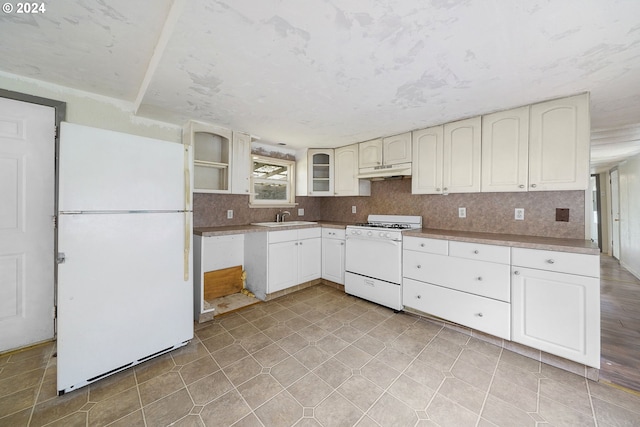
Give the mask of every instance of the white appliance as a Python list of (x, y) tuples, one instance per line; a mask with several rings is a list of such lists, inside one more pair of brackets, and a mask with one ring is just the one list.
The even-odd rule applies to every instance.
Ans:
[(193, 288), (192, 284), (190, 175), (191, 153), (189, 147), (174, 143), (66, 123), (61, 124), (59, 167), (57, 310), (57, 388), (60, 395), (187, 344), (193, 337)]
[(402, 298), (402, 231), (422, 228), (422, 216), (381, 215), (369, 215), (367, 223), (346, 226), (345, 283), (345, 292), (399, 311), (403, 309)]

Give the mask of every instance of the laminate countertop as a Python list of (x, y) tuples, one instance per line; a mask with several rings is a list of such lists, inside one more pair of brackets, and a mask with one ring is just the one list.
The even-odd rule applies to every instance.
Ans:
[(216, 236), (239, 234), (258, 232), (264, 232), (275, 231), (320, 227), (341, 229), (345, 229), (351, 223), (347, 223), (324, 221), (315, 221), (315, 224), (284, 225), (276, 227), (270, 227), (253, 225), (249, 224), (245, 225), (223, 226), (215, 227), (197, 227), (193, 229), (194, 234), (205, 237)]
[(448, 240), (505, 246), (533, 249), (548, 250), (596, 255), (600, 253), (597, 243), (588, 240), (580, 239), (554, 238), (546, 237), (492, 233), (446, 230), (424, 228), (419, 230), (404, 231), (403, 236), (409, 236)]

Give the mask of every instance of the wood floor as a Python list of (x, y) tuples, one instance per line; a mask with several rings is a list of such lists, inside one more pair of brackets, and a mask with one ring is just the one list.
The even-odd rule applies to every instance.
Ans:
[(601, 254), (601, 361), (600, 380), (619, 385), (640, 392), (640, 280), (623, 268), (615, 258)]

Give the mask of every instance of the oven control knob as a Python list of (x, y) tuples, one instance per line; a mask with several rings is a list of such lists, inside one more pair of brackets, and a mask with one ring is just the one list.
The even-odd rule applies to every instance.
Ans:
[(367, 233), (367, 236), (372, 236), (373, 233), (370, 231)]
[(388, 238), (390, 237), (390, 234), (389, 233), (385, 233), (385, 237)]
[(385, 233), (381, 232), (379, 234), (380, 237), (384, 237), (385, 235)]

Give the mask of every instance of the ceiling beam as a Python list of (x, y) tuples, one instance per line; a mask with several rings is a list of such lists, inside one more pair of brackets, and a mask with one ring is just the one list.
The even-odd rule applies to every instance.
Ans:
[(145, 75), (139, 88), (134, 104), (134, 113), (137, 114), (139, 108), (147, 91), (153, 77), (156, 71), (178, 20), (182, 13), (186, 0), (173, 0), (173, 2), (167, 16), (146, 70)]

